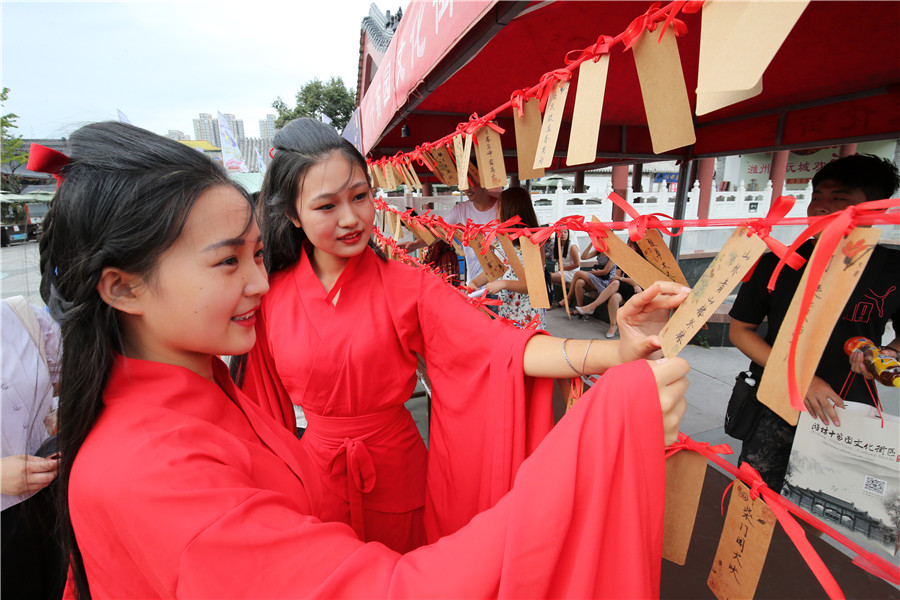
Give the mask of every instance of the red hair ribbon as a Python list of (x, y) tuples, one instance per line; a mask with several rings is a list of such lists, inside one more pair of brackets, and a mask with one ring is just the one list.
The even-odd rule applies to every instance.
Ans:
[(274, 156), (275, 146), (271, 147), (268, 153), (270, 157), (274, 159)]
[(540, 111), (543, 113), (550, 94), (554, 86), (560, 82), (566, 82), (571, 79), (572, 73), (567, 69), (556, 69), (556, 70), (545, 73), (541, 78), (537, 88), (536, 96), (540, 98)]
[(60, 174), (62, 168), (69, 164), (69, 157), (58, 151), (40, 144), (32, 143), (30, 147), (29, 156), (25, 169), (35, 172), (52, 174), (56, 180), (58, 187), (62, 181)]
[[(606, 35), (600, 35), (597, 40), (592, 46), (579, 50), (573, 50), (568, 52), (563, 60), (567, 66), (572, 65), (577, 65), (589, 59), (593, 59), (596, 63), (602, 55), (609, 53), (610, 49), (614, 42), (614, 38)], [(574, 53), (580, 53), (574, 58), (569, 57)]]

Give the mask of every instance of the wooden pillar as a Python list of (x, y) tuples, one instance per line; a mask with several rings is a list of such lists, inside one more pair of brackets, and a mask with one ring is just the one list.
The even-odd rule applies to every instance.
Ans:
[(639, 163), (632, 166), (632, 173), (631, 190), (636, 193), (639, 193), (643, 191), (642, 186), (643, 168), (643, 164)]
[(771, 201), (782, 195), (785, 177), (785, 173), (789, 150), (783, 150), (773, 153), (769, 174), (770, 179), (772, 186), (772, 194)]
[(423, 196), (433, 196), (433, 188), (432, 183), (428, 183), (424, 182), (422, 184), (422, 192)]
[[(614, 192), (623, 198), (627, 198), (628, 175), (629, 165), (616, 165), (612, 167), (612, 187)], [(625, 217), (624, 211), (615, 204), (612, 209), (612, 219), (615, 221), (624, 221)]]
[(699, 160), (698, 174), (699, 182), (698, 219), (707, 219), (709, 216), (709, 211), (715, 166), (715, 158), (703, 158)]
[(839, 157), (841, 158), (852, 155), (857, 153), (857, 143), (852, 143), (850, 144), (844, 144), (840, 146)]
[(575, 173), (574, 186), (574, 193), (585, 193), (585, 171), (578, 171)]
[[(692, 160), (684, 159), (679, 167), (678, 184), (676, 194), (676, 198), (673, 216), (675, 220), (684, 220), (686, 202), (690, 187), (689, 183)], [(669, 241), (669, 247), (676, 260), (680, 258), (680, 247), (681, 235), (677, 236), (672, 236)], [(681, 228), (682, 233), (684, 228)]]
[(517, 188), (522, 187), (521, 182), (516, 175), (508, 175), (508, 188)]

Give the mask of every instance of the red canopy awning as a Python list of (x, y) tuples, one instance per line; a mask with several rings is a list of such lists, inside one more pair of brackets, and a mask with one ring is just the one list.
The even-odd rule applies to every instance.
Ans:
[[(847, 142), (900, 137), (900, 47), (896, 37), (900, 27), (900, 2), (814, 1), (809, 4), (764, 73), (762, 94), (694, 119), (697, 140), (693, 146), (658, 155), (653, 154), (633, 55), (619, 44), (612, 48), (596, 162), (576, 168), (590, 168), (609, 163), (691, 158), (838, 144)], [(563, 67), (566, 53), (593, 45), (600, 35), (617, 36), (650, 7), (647, 1), (547, 2), (479, 2), (445, 3), (454, 13), (439, 15), (441, 3), (414, 1), (408, 7), (377, 76), (361, 103), (363, 147), (372, 159), (412, 150), (418, 145), (445, 137), (473, 113), (483, 115), (508, 102), (512, 91), (536, 85), (544, 73)], [(689, 31), (677, 39), (691, 108), (695, 108), (701, 22), (699, 13), (678, 15)], [(552, 170), (566, 169), (565, 157), (575, 96), (574, 87), (568, 97)], [(517, 172), (511, 108), (498, 115), (508, 172)], [(400, 135), (403, 124), (408, 124), (409, 137)]]

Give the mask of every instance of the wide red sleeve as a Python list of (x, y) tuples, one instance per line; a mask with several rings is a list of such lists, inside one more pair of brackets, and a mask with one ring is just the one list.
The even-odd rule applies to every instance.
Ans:
[(665, 473), (662, 422), (654, 377), (644, 360), (612, 369), (580, 400), (521, 466), (511, 492), (454, 534), (401, 556), (379, 543), (362, 544), (346, 524), (318, 522), (302, 491), (306, 485), (243, 423), (237, 407), (224, 404), (218, 421), (242, 433), (233, 436), (216, 424), (191, 419), (170, 409), (119, 419), (107, 412), (108, 425), (128, 435), (106, 435), (83, 447), (74, 467), (71, 491), (73, 521), (94, 597), (273, 598), (553, 598), (646, 598), (659, 596)]
[(527, 377), (523, 369), (524, 346), (536, 332), (523, 330), (491, 318), (474, 308), (452, 288), (430, 274), (420, 273), (417, 307), (423, 354), (432, 386), (432, 407), (429, 440), (425, 522), (427, 539), (431, 541), (457, 530), (479, 512), (494, 505), (510, 489), (519, 466), (553, 426), (552, 401), (552, 380)]
[(257, 320), (255, 326), (257, 338), (256, 343), (247, 356), (243, 382), (241, 387), (242, 391), (261, 407), (265, 413), (269, 414), (294, 434), (296, 427), (296, 418), (290, 397), (279, 377), (271, 353), (266, 332), (265, 317), (261, 310), (257, 312)]
[(520, 469), (511, 492), (456, 533), (401, 556), (378, 544), (363, 544), (353, 539), (349, 528), (339, 524), (323, 524), (294, 515), (264, 491), (250, 497), (199, 533), (181, 556), (177, 595), (188, 597), (233, 597), (249, 593), (255, 597), (520, 598), (580, 597), (585, 598), (651, 598), (659, 595), (664, 503), (664, 451), (660, 409), (654, 380), (648, 365), (643, 361), (612, 369), (572, 409)]

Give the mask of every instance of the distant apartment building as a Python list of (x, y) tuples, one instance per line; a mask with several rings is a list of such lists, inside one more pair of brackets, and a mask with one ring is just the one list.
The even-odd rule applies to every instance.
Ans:
[(167, 137), (177, 141), (188, 140), (191, 138), (179, 130), (168, 130)]
[(260, 139), (265, 140), (273, 140), (275, 133), (275, 127), (276, 115), (271, 114), (267, 114), (265, 120), (259, 120)]
[(193, 119), (194, 135), (194, 140), (204, 140), (217, 147), (220, 147), (220, 141), (217, 121), (210, 113), (200, 113), (198, 119)]

